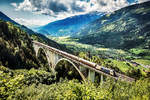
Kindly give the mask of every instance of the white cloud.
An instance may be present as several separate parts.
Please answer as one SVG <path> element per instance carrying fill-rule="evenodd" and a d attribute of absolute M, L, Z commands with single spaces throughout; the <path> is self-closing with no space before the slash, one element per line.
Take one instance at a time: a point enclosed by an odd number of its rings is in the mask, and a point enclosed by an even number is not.
<path fill-rule="evenodd" d="M 17 22 L 22 23 L 25 25 L 29 26 L 33 26 L 38 24 L 39 25 L 44 25 L 49 22 L 51 22 L 55 20 L 61 19 L 72 16 L 76 15 L 83 14 L 93 11 L 106 12 L 112 12 L 119 9 L 124 7 L 130 5 L 128 1 L 126 0 L 25 0 L 22 2 L 17 4 L 15 3 L 10 4 L 15 7 L 16 11 L 21 11 L 19 10 L 28 11 L 37 14 L 43 14 L 51 16 L 51 19 L 53 20 L 45 20 L 47 19 L 40 21 L 42 20 L 32 20 L 17 18 L 16 19 Z M 145 2 L 150 0 L 138 0 L 139 3 Z"/>
<path fill-rule="evenodd" d="M 18 4 L 14 3 L 11 3 L 11 5 L 15 7 L 17 11 L 20 10 L 29 11 L 33 11 L 38 9 L 34 7 L 33 7 L 30 1 L 28 0 L 24 0 L 23 2 Z"/>
<path fill-rule="evenodd" d="M 49 20 L 45 19 L 46 20 L 43 19 L 42 21 L 38 19 L 31 19 L 17 18 L 13 19 L 20 24 L 24 24 L 23 25 L 31 27 L 32 26 L 38 26 L 36 25 L 41 26 L 47 24 L 51 21 L 53 20 Z"/>
<path fill-rule="evenodd" d="M 124 7 L 129 5 L 129 3 L 125 0 L 95 0 L 95 2 L 90 2 L 95 4 L 93 5 L 97 5 L 96 6 L 95 10 L 102 12 L 112 12 L 116 10 Z"/>
<path fill-rule="evenodd" d="M 15 3 L 11 3 L 11 5 L 15 7 L 16 8 L 17 8 L 17 4 Z"/>
<path fill-rule="evenodd" d="M 150 0 L 138 0 L 139 3 L 144 3 L 142 2 L 150 1 Z"/>
<path fill-rule="evenodd" d="M 123 7 L 129 5 L 127 1 L 125 0 L 88 0 L 90 1 L 86 0 L 25 0 L 21 3 L 17 4 L 13 3 L 12 5 L 18 10 L 30 11 L 34 13 L 50 15 L 50 16 L 63 17 L 67 17 L 71 15 L 76 15 L 85 13 L 98 10 L 96 11 L 107 12 L 111 12 L 118 9 Z"/>

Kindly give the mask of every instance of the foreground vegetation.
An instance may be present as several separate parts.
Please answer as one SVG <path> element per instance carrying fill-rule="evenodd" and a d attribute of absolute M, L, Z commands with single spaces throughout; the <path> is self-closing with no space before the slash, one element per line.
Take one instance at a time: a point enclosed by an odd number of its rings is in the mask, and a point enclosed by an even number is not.
<path fill-rule="evenodd" d="M 32 69 L 28 70 L 11 70 L 3 66 L 0 66 L 0 99 L 5 100 L 3 99 L 14 100 L 58 100 L 62 99 L 66 100 L 70 99 L 85 100 L 89 100 L 93 99 L 98 100 L 102 99 L 106 100 L 149 100 L 150 98 L 150 79 L 148 78 L 137 80 L 136 82 L 130 83 L 126 83 L 118 81 L 115 81 L 109 78 L 101 85 L 97 83 L 83 82 L 82 83 L 77 80 L 61 80 L 58 82 L 56 82 L 56 78 L 54 73 L 53 75 L 52 72 L 47 72 L 43 70 Z"/>

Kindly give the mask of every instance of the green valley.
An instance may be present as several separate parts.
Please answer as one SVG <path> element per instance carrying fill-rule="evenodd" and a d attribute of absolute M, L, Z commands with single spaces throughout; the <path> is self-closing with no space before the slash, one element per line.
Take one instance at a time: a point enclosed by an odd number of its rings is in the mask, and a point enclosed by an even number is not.
<path fill-rule="evenodd" d="M 77 15 L 73 17 L 69 17 L 40 27 L 42 32 L 49 30 L 49 34 L 42 33 L 37 33 L 29 29 L 29 28 L 14 21 L 0 11 L 0 100 L 150 100 L 150 1 L 142 3 L 136 3 L 131 5 L 114 11 L 115 12 L 107 13 L 101 12 L 101 15 L 97 12 L 81 15 Z M 31 0 L 25 0 L 25 2 L 17 3 L 11 3 L 12 6 L 19 7 L 14 10 L 14 15 L 17 11 L 25 14 L 23 15 L 30 17 L 32 15 L 25 15 L 27 12 L 23 10 L 33 11 L 35 15 L 41 12 L 46 15 L 47 13 L 59 15 L 59 9 L 63 15 L 62 10 L 66 14 L 65 9 L 68 12 L 67 6 L 63 6 L 63 1 L 52 2 L 52 4 L 48 6 L 51 10 L 45 9 L 47 6 L 39 6 L 41 2 L 34 2 Z M 88 3 L 93 1 L 89 0 L 81 0 L 77 2 Z M 46 3 L 42 0 L 42 4 L 47 4 L 52 1 L 48 0 Z M 73 7 L 69 9 L 81 9 L 80 7 L 74 8 Z M 106 6 L 105 2 L 99 2 Z M 29 21 L 30 25 L 35 21 Z M 68 32 L 62 29 L 70 29 Z M 71 0 L 65 3 L 71 3 Z M 127 79 L 129 80 L 122 80 L 122 78 Z M 90 6 L 94 6 L 93 2 Z M 24 7 L 24 5 L 28 7 L 28 9 Z M 82 20 L 86 17 L 86 21 Z M 38 4 L 33 6 L 33 3 Z M 51 11 L 56 10 L 56 13 Z M 60 5 L 63 9 L 59 8 Z M 53 3 L 59 3 L 54 5 Z M 82 10 L 78 11 L 82 13 Z M 75 11 L 71 12 L 75 14 Z M 39 17 L 36 16 L 35 19 Z M 16 18 L 15 20 L 20 20 Z M 128 79 L 133 79 L 132 81 Z M 18 10 L 22 9 L 22 11 Z"/>

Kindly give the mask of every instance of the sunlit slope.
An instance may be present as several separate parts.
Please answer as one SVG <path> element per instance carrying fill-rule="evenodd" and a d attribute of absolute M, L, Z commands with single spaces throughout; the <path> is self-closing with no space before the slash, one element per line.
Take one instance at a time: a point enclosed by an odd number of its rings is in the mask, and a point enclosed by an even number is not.
<path fill-rule="evenodd" d="M 141 48 L 150 48 L 150 2 L 144 2 L 146 3 L 133 5 L 125 8 L 123 8 L 110 14 L 107 14 L 100 19 L 97 20 L 88 25 L 88 26 L 80 31 L 80 34 L 82 34 L 82 36 L 79 40 L 79 42 L 94 45 L 99 45 L 103 47 L 112 48 L 116 48 L 127 49 L 140 47 Z"/>

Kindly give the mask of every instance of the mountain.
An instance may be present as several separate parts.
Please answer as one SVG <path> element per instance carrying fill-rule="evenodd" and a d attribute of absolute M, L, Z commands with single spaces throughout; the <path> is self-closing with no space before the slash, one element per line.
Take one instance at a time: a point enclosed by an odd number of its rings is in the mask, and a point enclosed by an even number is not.
<path fill-rule="evenodd" d="M 33 67 L 37 68 L 39 65 L 38 60 L 36 58 L 34 50 L 32 46 L 32 42 L 28 34 L 13 24 L 9 22 L 7 22 L 0 20 L 0 65 L 2 65 L 13 69 L 24 68 L 29 69 Z"/>
<path fill-rule="evenodd" d="M 65 46 L 59 44 L 54 41 L 49 39 L 43 35 L 35 32 L 23 25 L 21 25 L 16 22 L 4 14 L 5 13 L 0 12 L 0 19 L 7 22 L 7 21 L 13 23 L 13 25 L 21 29 L 22 30 L 23 30 L 29 34 L 31 36 L 28 38 L 32 38 L 32 39 L 46 44 L 59 49 L 62 50 L 64 50 L 69 52 L 71 51 L 67 50 Z"/>
<path fill-rule="evenodd" d="M 0 19 L 6 21 L 8 21 L 14 24 L 19 27 L 23 30 L 27 32 L 29 34 L 34 34 L 35 32 L 23 25 L 21 25 L 16 22 L 3 13 L 0 11 Z"/>
<path fill-rule="evenodd" d="M 14 21 L 10 18 L 0 11 L 0 19 L 6 21 L 8 21 L 14 24 L 19 25 L 19 24 Z"/>
<path fill-rule="evenodd" d="M 66 47 L 57 43 L 56 42 L 51 40 L 40 34 L 33 34 L 30 36 L 24 31 L 12 23 L 1 20 L 0 21 L 0 65 L 2 65 L 8 67 L 12 69 L 19 69 L 24 68 L 29 69 L 34 67 L 35 68 L 41 67 L 41 62 L 39 61 L 38 60 L 35 54 L 32 44 L 32 39 L 36 40 L 43 43 L 47 44 L 53 47 L 57 48 L 61 50 L 67 51 Z M 68 51 L 69 53 L 69 50 Z"/>
<path fill-rule="evenodd" d="M 109 48 L 129 49 L 132 48 L 146 48 L 150 49 L 150 1 L 146 2 L 145 3 L 132 5 L 121 9 L 109 14 L 107 14 L 101 18 L 89 24 L 83 29 L 79 32 L 79 33 L 83 35 L 80 37 L 78 42 L 84 43 L 86 44 L 97 45 Z"/>
<path fill-rule="evenodd" d="M 77 32 L 87 24 L 99 18 L 105 14 L 103 13 L 96 12 L 92 12 L 87 14 L 81 15 L 79 15 L 71 17 L 61 20 L 56 21 L 48 24 L 44 26 L 39 27 L 34 29 L 35 31 L 40 33 L 49 35 L 54 36 L 74 36 L 78 35 L 75 33 Z"/>
<path fill-rule="evenodd" d="M 40 65 L 42 65 L 40 61 L 36 58 L 34 50 L 32 46 L 32 39 L 46 44 L 59 49 L 62 50 L 70 52 L 64 45 L 61 45 L 55 42 L 40 34 L 36 33 L 28 28 L 17 23 L 1 12 L 0 13 L 0 65 L 2 65 L 13 69 L 24 68 L 29 69 L 34 67 L 35 68 L 40 67 Z"/>

